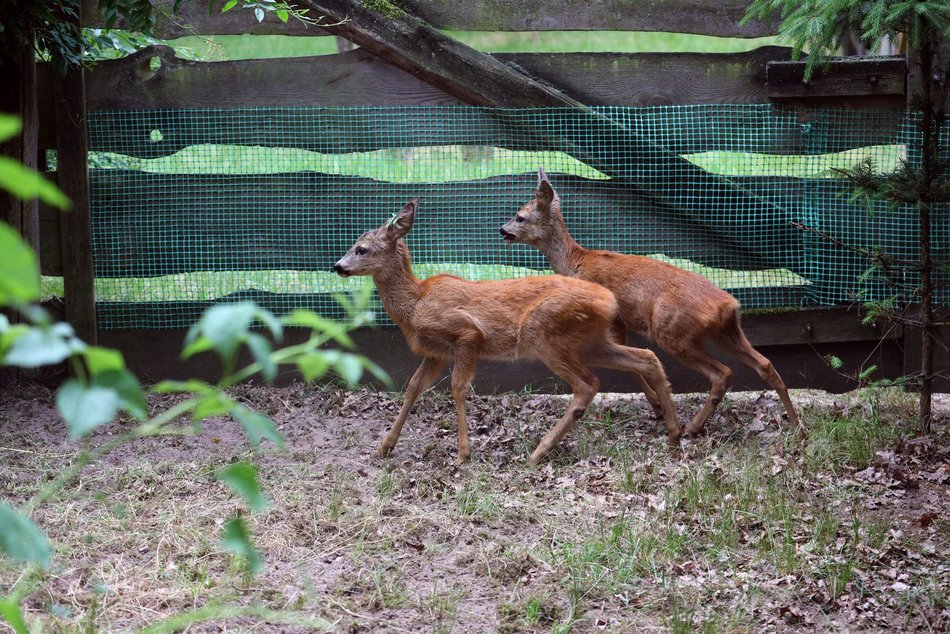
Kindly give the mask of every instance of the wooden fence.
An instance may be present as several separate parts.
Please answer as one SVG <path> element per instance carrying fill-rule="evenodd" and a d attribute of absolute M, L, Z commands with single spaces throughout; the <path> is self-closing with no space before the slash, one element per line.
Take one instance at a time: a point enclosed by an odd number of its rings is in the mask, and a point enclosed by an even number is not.
<path fill-rule="evenodd" d="M 98 331 L 96 327 L 87 179 L 85 113 L 99 111 L 268 106 L 351 106 L 488 104 L 506 106 L 565 106 L 579 109 L 600 105 L 747 104 L 780 102 L 794 106 L 904 109 L 907 98 L 907 65 L 904 58 L 841 60 L 803 85 L 803 63 L 790 61 L 790 49 L 773 45 L 731 54 L 665 53 L 528 53 L 488 55 L 466 48 L 439 30 L 505 31 L 598 30 L 661 31 L 747 38 L 774 34 L 776 25 L 753 22 L 739 26 L 748 0 L 659 0 L 647 3 L 600 0 L 438 2 L 434 0 L 401 0 L 393 15 L 382 15 L 357 2 L 304 0 L 298 3 L 337 26 L 323 29 L 292 21 L 285 25 L 270 16 L 262 24 L 238 9 L 210 16 L 206 2 L 187 2 L 181 14 L 172 15 L 170 0 L 158 20 L 156 36 L 242 34 L 338 35 L 362 47 L 321 57 L 223 62 L 195 62 L 176 59 L 169 49 L 151 49 L 62 78 L 43 64 L 36 71 L 37 127 L 33 132 L 41 163 L 46 149 L 59 150 L 58 180 L 77 204 L 69 216 L 43 210 L 39 215 L 41 258 L 44 274 L 65 276 L 66 315 L 86 339 L 122 348 L 133 368 L 146 378 L 213 373 L 201 360 L 178 363 L 182 331 Z M 919 370 L 919 333 L 879 325 L 861 326 L 855 306 L 744 316 L 752 344 L 764 348 L 790 386 L 845 390 L 855 383 L 828 368 L 821 355 L 838 354 L 849 368 L 876 362 L 890 378 Z M 397 330 L 359 332 L 358 338 L 399 381 L 416 365 Z M 527 383 L 546 384 L 544 370 L 508 372 L 500 368 L 483 373 L 479 389 L 514 388 Z M 664 357 L 675 390 L 705 390 L 702 378 Z M 84 25 L 103 26 L 94 0 L 84 0 Z M 606 375 L 605 388 L 625 391 L 631 387 L 625 376 Z M 760 387 L 758 378 L 739 369 L 737 386 Z M 775 137 L 762 152 L 795 152 Z M 116 150 L 141 157 L 154 150 L 127 147 Z M 180 149 L 172 142 L 162 144 L 162 154 Z M 875 130 L 885 139 L 892 130 Z M 399 138 L 385 142 L 398 148 Z"/>

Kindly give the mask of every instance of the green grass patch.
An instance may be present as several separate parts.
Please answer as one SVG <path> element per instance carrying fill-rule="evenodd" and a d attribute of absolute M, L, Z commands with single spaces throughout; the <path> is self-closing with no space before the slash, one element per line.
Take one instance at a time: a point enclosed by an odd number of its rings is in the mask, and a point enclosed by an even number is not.
<path fill-rule="evenodd" d="M 834 170 L 851 169 L 864 160 L 871 159 L 880 173 L 894 172 L 900 165 L 901 161 L 906 159 L 906 145 L 879 145 L 857 148 L 841 152 L 813 155 L 781 155 L 760 153 L 729 151 L 711 151 L 683 156 L 688 160 L 707 171 L 723 176 L 774 176 L 804 178 L 841 178 Z"/>
<path fill-rule="evenodd" d="M 777 43 L 777 38 L 769 37 L 746 39 L 671 33 L 616 31 L 582 32 L 566 31 L 532 32 L 481 32 L 447 31 L 448 35 L 480 51 L 487 52 L 614 52 L 625 53 L 648 52 L 695 52 L 728 53 L 742 52 Z M 325 55 L 338 53 L 336 37 L 319 36 L 243 35 L 218 35 L 214 36 L 193 36 L 176 39 L 171 42 L 175 47 L 187 49 L 191 55 L 206 61 L 219 61 Z"/>

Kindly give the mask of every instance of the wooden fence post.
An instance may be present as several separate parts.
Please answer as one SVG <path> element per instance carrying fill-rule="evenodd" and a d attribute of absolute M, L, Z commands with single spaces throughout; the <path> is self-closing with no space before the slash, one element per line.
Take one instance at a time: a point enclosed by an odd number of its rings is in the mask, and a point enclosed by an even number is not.
<path fill-rule="evenodd" d="M 89 183 L 88 172 L 88 151 L 84 75 L 82 66 L 69 68 L 64 76 L 58 76 L 54 90 L 56 121 L 57 151 L 57 169 L 60 189 L 73 201 L 71 211 L 63 215 L 61 225 L 61 238 L 66 319 L 73 325 L 79 337 L 90 344 L 96 344 L 97 337 Z"/>

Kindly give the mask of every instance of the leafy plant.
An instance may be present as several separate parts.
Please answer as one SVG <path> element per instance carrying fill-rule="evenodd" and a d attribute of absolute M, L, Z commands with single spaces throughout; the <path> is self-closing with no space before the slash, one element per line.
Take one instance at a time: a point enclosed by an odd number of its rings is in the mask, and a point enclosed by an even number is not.
<path fill-rule="evenodd" d="M 84 344 L 68 323 L 56 322 L 36 303 L 40 297 L 40 277 L 35 253 L 11 227 L 0 222 L 0 296 L 0 305 L 21 316 L 17 324 L 0 312 L 0 365 L 34 368 L 68 362 L 73 376 L 62 383 L 56 395 L 56 406 L 72 439 L 82 439 L 121 416 L 133 425 L 117 436 L 84 450 L 75 461 L 18 509 L 0 500 L 0 553 L 28 564 L 47 566 L 53 551 L 45 534 L 29 517 L 33 509 L 72 481 L 86 465 L 125 443 L 146 437 L 176 432 L 180 418 L 188 416 L 194 426 L 213 416 L 229 416 L 241 426 L 249 442 L 257 448 L 266 440 L 281 448 L 284 441 L 271 419 L 228 396 L 227 388 L 259 374 L 267 382 L 274 381 L 281 366 L 295 366 L 309 382 L 333 372 L 351 385 L 360 381 L 366 370 L 388 384 L 388 375 L 368 359 L 349 351 L 354 345 L 347 332 L 373 320 L 366 308 L 372 289 L 368 284 L 352 297 L 339 297 L 349 317 L 345 323 L 326 319 L 311 311 L 297 310 L 281 319 L 250 302 L 212 306 L 188 332 L 183 358 L 210 351 L 221 357 L 224 375 L 215 385 L 199 380 L 160 382 L 150 390 L 154 393 L 177 393 L 182 397 L 178 403 L 150 413 L 144 390 L 117 350 Z M 253 512 L 265 512 L 269 504 L 259 485 L 257 468 L 248 463 L 236 463 L 218 472 L 217 478 L 233 490 Z M 248 574 L 255 574 L 262 564 L 241 515 L 226 520 L 220 544 L 243 561 Z M 24 197 L 41 196 L 63 207 L 68 201 L 54 186 L 21 165 L 0 164 L 0 185 L 12 174 L 26 176 L 15 194 Z M 18 632 L 26 631 L 17 594 L 0 598 L 0 616 Z M 310 338 L 299 344 L 275 350 L 271 341 L 281 341 L 285 325 L 310 329 Z M 8 117 L 0 117 L 0 134 L 13 135 L 19 129 Z M 240 370 L 237 365 L 238 353 L 246 347 L 254 361 Z M 341 348 L 325 349 L 331 341 Z"/>
<path fill-rule="evenodd" d="M 936 274 L 950 270 L 950 263 L 935 260 L 932 240 L 933 214 L 946 212 L 950 197 L 950 162 L 941 144 L 950 92 L 950 59 L 941 59 L 941 52 L 950 41 L 950 3 L 941 0 L 753 0 L 744 19 L 780 17 L 780 36 L 792 44 L 797 55 L 810 51 L 803 80 L 808 81 L 816 67 L 827 62 L 847 32 L 855 31 L 872 47 L 886 39 L 902 42 L 914 52 L 908 59 L 919 69 L 920 84 L 911 101 L 914 112 L 909 115 L 919 132 L 916 148 L 920 159 L 903 161 L 897 170 L 882 172 L 870 158 L 849 169 L 836 170 L 852 187 L 851 201 L 865 201 L 869 206 L 884 201 L 889 209 L 912 208 L 917 214 L 919 255 L 912 259 L 900 259 L 882 249 L 851 245 L 815 228 L 799 225 L 801 229 L 817 234 L 831 243 L 865 257 L 869 267 L 864 278 L 880 280 L 891 289 L 891 297 L 865 304 L 868 322 L 879 319 L 922 330 L 921 369 L 912 379 L 920 392 L 919 421 L 921 434 L 930 434 L 932 419 L 932 398 L 934 374 L 934 349 L 937 344 L 937 326 L 941 321 L 935 309 Z"/>

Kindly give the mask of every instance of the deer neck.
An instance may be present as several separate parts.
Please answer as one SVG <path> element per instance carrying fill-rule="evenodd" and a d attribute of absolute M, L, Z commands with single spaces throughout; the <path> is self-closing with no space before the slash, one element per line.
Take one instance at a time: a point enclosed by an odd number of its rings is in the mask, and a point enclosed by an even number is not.
<path fill-rule="evenodd" d="M 556 212 L 552 216 L 551 230 L 547 240 L 538 247 L 549 261 L 555 273 L 568 276 L 576 276 L 578 269 L 578 256 L 584 251 L 572 238 L 560 213 Z"/>
<path fill-rule="evenodd" d="M 397 247 L 397 257 L 394 261 L 392 266 L 374 274 L 373 279 L 385 309 L 392 319 L 403 329 L 408 328 L 415 307 L 422 295 L 422 284 L 413 274 L 409 251 L 404 242 L 400 241 Z"/>

